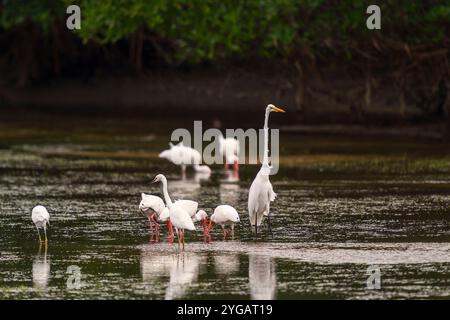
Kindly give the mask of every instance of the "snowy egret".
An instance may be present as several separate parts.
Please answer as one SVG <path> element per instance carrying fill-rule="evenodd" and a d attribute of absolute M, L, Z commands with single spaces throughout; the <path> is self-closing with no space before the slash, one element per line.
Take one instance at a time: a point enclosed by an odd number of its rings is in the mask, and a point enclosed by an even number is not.
<path fill-rule="evenodd" d="M 216 223 L 217 224 L 221 225 L 223 230 L 224 240 L 226 239 L 226 234 L 225 225 L 231 225 L 231 229 L 232 239 L 234 239 L 234 224 L 240 222 L 239 215 L 235 208 L 229 205 L 219 205 L 214 211 L 210 218 L 210 223 L 208 229 L 208 233 Z"/>
<path fill-rule="evenodd" d="M 169 239 L 173 240 L 174 235 L 173 230 L 171 223 L 169 219 L 162 220 L 160 216 L 168 216 L 168 210 L 163 201 L 160 197 L 154 195 L 150 195 L 143 193 L 141 195 L 141 201 L 139 205 L 139 210 L 146 215 L 149 221 L 150 225 L 150 232 L 151 238 L 153 235 L 153 228 L 155 228 L 156 240 L 158 240 L 159 236 L 159 225 L 157 221 L 166 222 L 168 227 L 169 233 Z M 167 211 L 167 213 L 164 215 L 164 211 Z"/>
<path fill-rule="evenodd" d="M 262 222 L 264 216 L 268 216 L 269 228 L 270 232 L 272 233 L 270 221 L 270 202 L 274 201 L 276 196 L 269 178 L 271 167 L 269 164 L 268 155 L 269 152 L 268 147 L 268 126 L 269 114 L 272 112 L 285 112 L 285 111 L 271 104 L 269 104 L 266 109 L 264 127 L 264 145 L 263 162 L 260 170 L 251 185 L 248 198 L 248 205 L 249 217 L 251 225 L 255 227 L 255 232 L 257 236 L 258 227 Z"/>
<path fill-rule="evenodd" d="M 49 218 L 50 218 L 49 214 L 47 210 L 44 206 L 40 205 L 33 207 L 31 217 L 34 224 L 35 224 L 38 234 L 40 243 L 42 243 L 43 242 L 39 231 L 39 227 L 44 229 L 45 241 L 46 245 L 48 241 L 46 232 L 47 224 L 50 225 Z"/>
<path fill-rule="evenodd" d="M 161 174 L 159 174 L 153 179 L 152 183 L 160 182 L 162 183 L 164 198 L 167 206 L 169 210 L 169 218 L 173 226 L 177 229 L 178 233 L 178 239 L 179 245 L 183 242 L 183 249 L 184 247 L 184 237 L 183 233 L 184 229 L 195 231 L 196 229 L 190 214 L 179 204 L 180 200 L 174 204 L 170 198 L 168 193 L 167 180 L 165 176 Z M 186 201 L 185 199 L 181 201 Z M 189 204 L 192 205 L 192 203 Z"/>

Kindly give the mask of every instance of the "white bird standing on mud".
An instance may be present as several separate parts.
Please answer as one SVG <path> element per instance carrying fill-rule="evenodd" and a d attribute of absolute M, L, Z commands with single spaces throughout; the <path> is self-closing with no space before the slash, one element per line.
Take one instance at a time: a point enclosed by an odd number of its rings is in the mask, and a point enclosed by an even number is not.
<path fill-rule="evenodd" d="M 174 236 L 173 230 L 170 219 L 163 219 L 168 216 L 168 209 L 165 205 L 163 200 L 159 197 L 154 195 L 150 195 L 143 193 L 141 195 L 141 201 L 139 205 L 139 210 L 146 215 L 149 221 L 150 227 L 150 235 L 153 236 L 153 228 L 155 229 L 156 237 L 157 241 L 159 237 L 159 225 L 157 221 L 166 222 L 168 227 L 169 233 L 169 237 L 172 241 Z"/>
<path fill-rule="evenodd" d="M 43 242 L 39 231 L 39 228 L 44 228 L 45 242 L 46 245 L 48 241 L 46 231 L 46 224 L 50 225 L 49 220 L 50 216 L 47 210 L 44 206 L 40 205 L 33 207 L 31 217 L 34 224 L 35 224 L 38 234 L 40 243 L 42 243 Z"/>
<path fill-rule="evenodd" d="M 231 225 L 231 231 L 232 239 L 234 239 L 234 224 L 240 222 L 239 215 L 235 208 L 229 205 L 219 205 L 214 211 L 210 218 L 210 221 L 208 229 L 208 235 L 214 224 L 221 225 L 223 230 L 224 240 L 226 239 L 226 231 L 225 227 L 227 224 Z"/>
<path fill-rule="evenodd" d="M 173 163 L 181 166 L 183 175 L 185 174 L 187 165 L 192 165 L 195 171 L 199 173 L 211 173 L 211 169 L 205 165 L 200 165 L 202 158 L 200 152 L 193 148 L 185 146 L 184 146 L 182 142 L 176 145 L 169 143 L 170 149 L 162 151 L 159 155 L 159 158 L 163 158 L 168 160 Z"/>
<path fill-rule="evenodd" d="M 184 249 L 184 236 L 183 232 L 185 228 L 186 229 L 191 231 L 195 231 L 196 229 L 192 219 L 188 212 L 177 202 L 173 203 L 168 193 L 167 180 L 165 176 L 161 174 L 159 174 L 153 179 L 152 183 L 161 182 L 163 187 L 163 192 L 165 201 L 167 206 L 169 210 L 169 218 L 172 224 L 177 230 L 179 246 L 182 242 Z"/>
<path fill-rule="evenodd" d="M 264 127 L 264 145 L 263 162 L 260 170 L 252 183 L 249 191 L 248 202 L 249 219 L 252 227 L 254 226 L 256 235 L 258 228 L 261 224 L 264 216 L 268 216 L 269 229 L 272 234 L 270 219 L 270 202 L 274 201 L 277 193 L 274 193 L 272 185 L 269 179 L 270 172 L 272 167 L 269 165 L 268 154 L 269 153 L 268 146 L 268 126 L 269 114 L 272 112 L 285 112 L 285 111 L 271 104 L 269 104 L 266 109 Z"/>
<path fill-rule="evenodd" d="M 235 173 L 238 171 L 239 165 L 239 154 L 240 148 L 239 141 L 236 139 L 231 137 L 225 138 L 223 136 L 219 136 L 219 143 L 220 147 L 219 149 L 222 155 L 225 159 L 225 169 L 228 170 L 228 165 L 233 164 L 233 169 Z"/>

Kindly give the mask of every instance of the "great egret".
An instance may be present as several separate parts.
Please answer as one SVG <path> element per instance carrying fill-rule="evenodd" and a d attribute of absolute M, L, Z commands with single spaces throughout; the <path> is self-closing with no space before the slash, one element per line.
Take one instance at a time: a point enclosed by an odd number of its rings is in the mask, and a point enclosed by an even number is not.
<path fill-rule="evenodd" d="M 237 139 L 229 137 L 227 138 L 222 137 L 224 136 L 220 136 L 219 139 L 220 151 L 222 155 L 225 159 L 225 169 L 228 170 L 228 166 L 229 164 L 233 164 L 234 168 L 234 172 L 238 171 L 239 164 L 238 159 L 239 161 L 239 153 L 240 147 L 239 142 Z"/>
<path fill-rule="evenodd" d="M 208 233 L 216 223 L 217 224 L 221 225 L 223 230 L 224 240 L 226 239 L 226 234 L 225 225 L 231 225 L 231 229 L 232 239 L 234 239 L 234 224 L 240 222 L 239 215 L 235 208 L 229 205 L 219 205 L 214 211 L 210 218 L 210 223 L 208 229 Z"/>
<path fill-rule="evenodd" d="M 262 222 L 264 216 L 268 216 L 269 228 L 270 232 L 272 233 L 270 221 L 270 202 L 274 201 L 276 196 L 269 178 L 271 167 L 269 164 L 268 155 L 269 152 L 268 147 L 268 126 L 269 114 L 272 112 L 285 112 L 285 111 L 271 104 L 269 104 L 266 109 L 265 113 L 264 132 L 264 145 L 263 162 L 260 170 L 252 183 L 249 191 L 248 202 L 249 219 L 250 219 L 251 226 L 255 226 L 255 232 L 257 236 L 258 227 Z"/>
<path fill-rule="evenodd" d="M 48 241 L 46 233 L 46 224 L 50 225 L 49 218 L 50 218 L 49 214 L 47 210 L 44 206 L 40 205 L 33 207 L 31 217 L 34 224 L 35 224 L 38 234 L 40 243 L 43 243 L 42 239 L 40 235 L 39 228 L 43 228 L 44 229 L 45 239 L 45 243 L 46 245 Z"/>
<path fill-rule="evenodd" d="M 191 231 L 195 231 L 196 229 L 192 219 L 189 213 L 182 207 L 178 201 L 174 204 L 170 198 L 168 193 L 167 180 L 165 176 L 161 174 L 159 174 L 153 179 L 152 183 L 161 182 L 163 187 L 163 192 L 165 201 L 167 206 L 169 210 L 169 218 L 172 224 L 178 231 L 178 239 L 179 245 L 183 242 L 183 249 L 184 247 L 184 239 L 183 230 L 186 229 Z"/>
<path fill-rule="evenodd" d="M 165 219 L 168 215 L 168 209 L 165 205 L 163 200 L 159 197 L 154 195 L 150 195 L 143 193 L 141 195 L 141 201 L 139 205 L 139 210 L 146 215 L 149 221 L 150 225 L 150 234 L 152 237 L 154 227 L 155 228 L 156 238 L 157 241 L 159 237 L 159 225 L 157 221 L 166 222 L 168 227 L 169 233 L 169 239 L 173 240 L 174 237 L 172 225 L 169 219 Z M 166 213 L 163 212 L 167 211 Z"/>
<path fill-rule="evenodd" d="M 199 173 L 211 173 L 211 169 L 205 165 L 200 165 L 202 157 L 200 153 L 196 150 L 190 147 L 184 146 L 182 142 L 178 143 L 180 144 L 174 145 L 169 142 L 170 149 L 162 151 L 159 155 L 159 158 L 164 158 L 177 165 L 180 165 L 182 169 L 182 174 L 185 174 L 187 164 L 188 165 L 192 165 L 195 171 Z"/>

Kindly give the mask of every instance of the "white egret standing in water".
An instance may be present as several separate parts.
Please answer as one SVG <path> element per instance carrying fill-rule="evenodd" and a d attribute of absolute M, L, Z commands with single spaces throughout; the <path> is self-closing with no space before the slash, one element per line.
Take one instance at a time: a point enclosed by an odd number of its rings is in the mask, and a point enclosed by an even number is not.
<path fill-rule="evenodd" d="M 225 241 L 226 235 L 225 225 L 231 225 L 231 229 L 232 239 L 234 239 L 234 224 L 240 222 L 239 215 L 235 208 L 229 205 L 219 205 L 214 211 L 210 218 L 210 222 L 208 230 L 208 234 L 212 228 L 214 224 L 218 224 L 222 226 L 224 238 Z"/>
<path fill-rule="evenodd" d="M 272 112 L 285 112 L 285 111 L 271 104 L 269 104 L 266 109 L 264 127 L 264 145 L 263 162 L 260 170 L 251 185 L 248 198 L 248 205 L 249 217 L 251 225 L 255 227 L 255 232 L 257 236 L 258 227 L 262 222 L 264 216 L 268 216 L 269 228 L 272 233 L 270 221 L 270 202 L 274 201 L 276 196 L 269 178 L 271 167 L 269 164 L 268 155 L 269 151 L 268 144 L 268 126 L 269 114 Z"/>
<path fill-rule="evenodd" d="M 153 179 L 152 183 L 161 182 L 163 187 L 163 192 L 165 201 L 167 206 L 169 210 L 169 218 L 172 224 L 177 230 L 179 246 L 182 242 L 184 249 L 184 237 L 183 233 L 184 229 L 192 231 L 196 230 L 192 219 L 190 215 L 182 206 L 178 204 L 179 201 L 173 203 L 168 193 L 167 180 L 165 176 L 161 174 L 159 174 Z"/>
<path fill-rule="evenodd" d="M 48 241 L 46 231 L 46 224 L 50 225 L 49 220 L 50 217 L 48 212 L 46 208 L 42 205 L 38 205 L 33 208 L 31 217 L 34 224 L 35 224 L 38 234 L 40 243 L 42 243 L 43 242 L 39 231 L 39 228 L 43 228 L 45 237 L 45 243 L 46 245 Z"/>

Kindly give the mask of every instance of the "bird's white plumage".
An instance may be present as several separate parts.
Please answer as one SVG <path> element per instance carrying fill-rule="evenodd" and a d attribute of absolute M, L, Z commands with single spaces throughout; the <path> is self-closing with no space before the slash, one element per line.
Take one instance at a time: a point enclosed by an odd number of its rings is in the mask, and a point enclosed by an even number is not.
<path fill-rule="evenodd" d="M 197 212 L 198 206 L 198 202 L 190 200 L 176 200 L 174 203 L 174 205 L 178 206 L 185 210 L 189 215 L 190 217 L 194 217 Z"/>
<path fill-rule="evenodd" d="M 240 220 L 239 215 L 235 208 L 229 205 L 219 205 L 214 211 L 210 218 L 214 223 L 221 225 L 238 223 Z"/>
<path fill-rule="evenodd" d="M 192 219 L 195 222 L 202 221 L 202 220 L 207 218 L 208 217 L 207 213 L 203 210 L 199 210 Z"/>
<path fill-rule="evenodd" d="M 256 177 L 251 186 L 249 192 L 248 206 L 249 214 L 249 218 L 252 226 L 257 225 L 257 226 L 261 225 L 264 216 L 268 215 L 270 211 L 270 202 L 274 201 L 277 195 L 273 192 L 273 188 L 268 176 L 263 174 L 259 172 Z"/>
<path fill-rule="evenodd" d="M 31 217 L 33 222 L 37 227 L 41 228 L 45 228 L 47 223 L 49 223 L 50 216 L 47 210 L 44 206 L 40 205 L 33 207 Z"/>
<path fill-rule="evenodd" d="M 220 146 L 220 151 L 221 153 L 225 158 L 226 163 L 231 164 L 235 163 L 234 162 L 234 161 L 238 161 L 240 146 L 239 147 L 239 142 L 237 139 L 229 137 L 227 138 L 222 137 L 224 136 L 220 136 L 219 140 Z"/>
<path fill-rule="evenodd" d="M 173 226 L 176 228 L 186 229 L 192 231 L 196 230 L 196 229 L 193 222 L 191 217 L 183 208 L 178 206 L 176 204 L 169 208 L 169 214 L 170 220 Z"/>
<path fill-rule="evenodd" d="M 144 212 L 148 210 L 150 210 L 156 213 L 158 217 L 158 219 L 165 208 L 166 207 L 163 200 L 160 197 L 143 193 L 141 195 L 141 201 L 139 205 L 139 209 Z"/>

